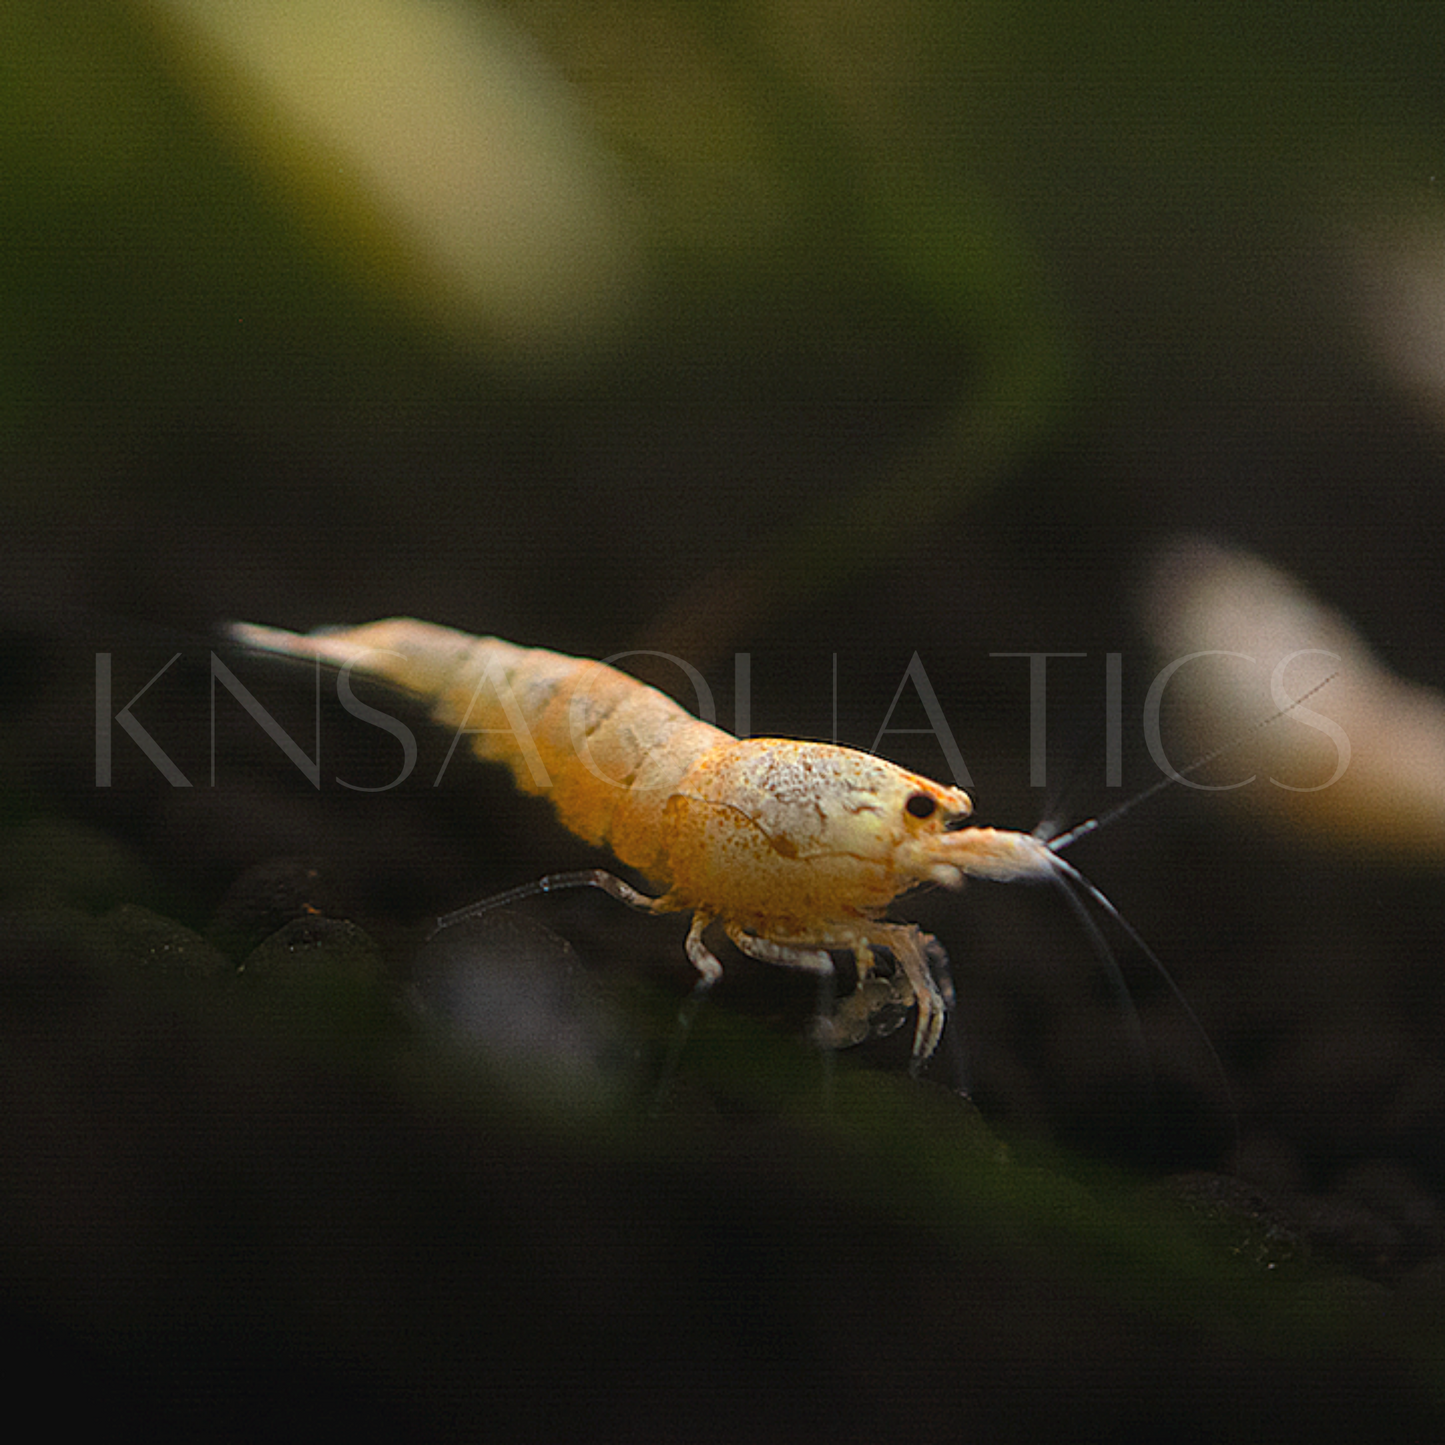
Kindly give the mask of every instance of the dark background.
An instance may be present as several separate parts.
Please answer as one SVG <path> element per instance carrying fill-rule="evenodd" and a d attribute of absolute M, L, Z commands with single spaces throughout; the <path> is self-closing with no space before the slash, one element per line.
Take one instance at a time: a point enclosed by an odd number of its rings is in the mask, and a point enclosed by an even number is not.
<path fill-rule="evenodd" d="M 599 895 L 535 900 L 464 945 L 422 947 L 432 914 L 592 857 L 504 778 L 454 757 L 411 710 L 421 762 L 397 788 L 397 742 L 343 712 L 324 683 L 316 789 L 222 689 L 211 703 L 211 647 L 312 754 L 315 679 L 218 644 L 225 618 L 303 628 L 403 613 L 590 657 L 657 648 L 701 668 L 731 723 L 735 654 L 750 655 L 752 731 L 840 739 L 941 777 L 939 748 L 914 698 L 889 706 L 917 652 L 968 762 L 980 821 L 1029 830 L 1047 810 L 1074 823 L 1154 780 L 1136 718 L 1153 669 L 1135 594 L 1156 547 L 1192 530 L 1266 554 L 1349 615 L 1393 668 L 1426 684 L 1440 678 L 1441 396 L 1390 357 L 1438 328 L 1441 23 L 1428 5 L 981 6 L 805 4 L 498 6 L 476 43 L 540 68 L 516 131 L 466 134 L 460 151 L 545 170 L 555 122 L 611 218 L 528 325 L 499 324 L 486 271 L 442 287 L 414 229 L 338 165 L 305 122 L 246 91 L 165 6 L 77 5 L 62 32 L 42 5 L 10 5 L 0 26 L 0 430 L 3 434 L 3 1130 L 0 1171 L 7 1309 L 35 1345 L 131 1408 L 239 1431 L 289 1396 L 430 1428 L 1002 1438 L 1125 1425 L 1220 1437 L 1278 1421 L 1325 1436 L 1440 1414 L 1445 1100 L 1437 864 L 1386 868 L 1319 840 L 1262 833 L 1198 794 L 1166 793 L 1071 853 L 1166 963 L 1224 1066 L 1128 944 L 1147 1055 L 1142 1061 L 1086 939 L 1053 890 L 983 887 L 902 904 L 949 947 L 973 1114 L 951 1049 L 909 1082 L 906 1030 L 824 1065 L 801 1041 L 812 985 L 734 956 L 656 1110 L 648 1112 L 689 975 L 677 922 L 633 917 Z M 112 656 L 114 713 L 160 673 L 134 712 L 193 785 L 173 789 L 116 724 L 112 785 L 95 787 L 96 653 Z M 1049 787 L 1031 784 L 1024 650 L 1087 654 L 1051 663 Z M 1103 786 L 1104 654 L 1124 654 L 1126 786 Z M 584 259 L 620 281 L 612 309 L 569 301 Z"/>

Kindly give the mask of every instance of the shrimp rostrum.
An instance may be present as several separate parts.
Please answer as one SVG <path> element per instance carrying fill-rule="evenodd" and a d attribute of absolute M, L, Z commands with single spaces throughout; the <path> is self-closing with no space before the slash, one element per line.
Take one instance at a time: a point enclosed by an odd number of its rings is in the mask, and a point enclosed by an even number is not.
<path fill-rule="evenodd" d="M 508 766 L 521 791 L 549 796 L 564 827 L 637 872 L 657 891 L 650 895 L 601 870 L 585 878 L 633 906 L 655 913 L 691 913 L 686 949 L 705 991 L 723 972 L 704 935 L 715 922 L 742 952 L 767 962 L 829 975 L 832 949 L 852 953 L 861 985 L 874 971 L 876 949 L 891 955 L 918 1008 L 912 1055 L 915 1067 L 935 1051 L 947 1008 L 929 961 L 943 956 L 935 940 L 914 925 L 884 918 L 894 899 L 920 885 L 960 888 L 966 875 L 1004 880 L 1074 874 L 1046 843 L 1029 834 L 968 825 L 973 803 L 964 791 L 923 778 L 876 756 L 844 746 L 770 738 L 739 739 L 693 716 L 664 694 L 607 665 L 399 617 L 352 629 L 301 634 L 237 623 L 231 632 L 248 647 L 325 662 L 387 681 L 426 702 L 435 721 L 469 735 L 476 755 Z"/>

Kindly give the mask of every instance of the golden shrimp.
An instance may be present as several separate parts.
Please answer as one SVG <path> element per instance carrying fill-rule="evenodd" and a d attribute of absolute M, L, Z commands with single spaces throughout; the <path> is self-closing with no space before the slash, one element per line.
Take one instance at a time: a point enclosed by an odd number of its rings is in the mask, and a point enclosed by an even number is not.
<path fill-rule="evenodd" d="M 869 980 L 876 948 L 892 954 L 918 1008 L 913 1050 L 915 1068 L 932 1054 L 942 1033 L 947 1008 L 929 963 L 943 959 L 938 942 L 915 925 L 884 921 L 883 914 L 898 896 L 922 884 L 959 888 L 967 875 L 1005 881 L 1028 878 L 1073 879 L 1107 904 L 1044 840 L 1029 834 L 967 825 L 973 804 L 965 791 L 923 778 L 871 754 L 843 746 L 772 738 L 739 739 L 693 716 L 664 694 L 607 665 L 399 617 L 352 629 L 306 634 L 236 623 L 231 634 L 250 647 L 354 669 L 391 683 L 429 703 L 434 720 L 471 736 L 477 756 L 506 764 L 522 791 L 549 796 L 564 827 L 636 871 L 659 891 L 651 897 L 601 869 L 585 877 L 621 900 L 652 913 L 691 912 L 686 949 L 704 992 L 723 972 L 703 935 L 715 921 L 742 952 L 766 962 L 831 974 L 830 948 L 854 954 L 861 986 Z"/>

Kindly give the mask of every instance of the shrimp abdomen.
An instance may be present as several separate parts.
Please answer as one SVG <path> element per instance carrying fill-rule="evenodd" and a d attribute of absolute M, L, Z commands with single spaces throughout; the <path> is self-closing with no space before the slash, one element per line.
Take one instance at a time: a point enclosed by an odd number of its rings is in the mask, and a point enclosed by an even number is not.
<path fill-rule="evenodd" d="M 290 656 L 314 658 L 389 682 L 425 702 L 435 721 L 466 733 L 477 756 L 506 765 L 521 791 L 549 796 L 563 825 L 586 842 L 603 847 L 662 887 L 670 878 L 660 844 L 663 809 L 681 779 L 704 752 L 733 740 L 728 733 L 696 718 L 663 693 L 603 663 L 479 636 L 408 618 L 394 618 L 354 628 L 301 634 L 246 624 L 233 624 L 232 634 L 249 645 Z"/>

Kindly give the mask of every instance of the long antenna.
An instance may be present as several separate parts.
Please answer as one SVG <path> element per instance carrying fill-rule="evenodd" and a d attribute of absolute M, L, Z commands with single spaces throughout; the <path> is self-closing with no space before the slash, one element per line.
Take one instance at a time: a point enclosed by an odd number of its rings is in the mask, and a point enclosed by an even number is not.
<path fill-rule="evenodd" d="M 1297 698 L 1182 769 L 1168 774 L 1110 811 L 1082 823 L 1064 833 L 1045 841 L 1050 851 L 1058 855 L 1081 837 L 1117 820 L 1145 801 L 1190 776 L 1239 746 L 1295 709 L 1317 693 L 1338 676 L 1340 670 L 1336 669 Z"/>
<path fill-rule="evenodd" d="M 1064 893 L 1107 971 L 1115 993 L 1125 1001 L 1136 1046 L 1142 1047 L 1143 1037 L 1136 1006 L 1101 929 L 1088 913 L 1083 900 L 1073 889 L 1082 889 L 1123 932 L 1166 985 L 1208 1053 L 1217 1082 L 1221 1085 L 1234 1120 L 1235 1143 L 1238 1144 L 1237 1106 L 1222 1059 L 1195 1011 L 1165 966 L 1139 933 L 1100 889 L 1063 858 L 1056 858 L 1055 881 Z"/>

